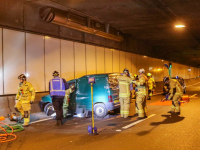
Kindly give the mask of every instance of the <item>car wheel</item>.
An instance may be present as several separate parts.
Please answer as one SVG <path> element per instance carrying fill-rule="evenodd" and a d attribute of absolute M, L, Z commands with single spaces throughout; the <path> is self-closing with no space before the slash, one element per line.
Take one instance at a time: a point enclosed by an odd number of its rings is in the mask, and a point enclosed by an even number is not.
<path fill-rule="evenodd" d="M 102 118 L 106 116 L 108 112 L 104 104 L 95 104 L 94 107 L 94 111 L 95 115 L 99 118 Z"/>
<path fill-rule="evenodd" d="M 45 114 L 48 116 L 53 115 L 51 114 L 55 113 L 55 111 L 52 103 L 48 103 L 48 105 L 47 103 L 44 109 Z"/>

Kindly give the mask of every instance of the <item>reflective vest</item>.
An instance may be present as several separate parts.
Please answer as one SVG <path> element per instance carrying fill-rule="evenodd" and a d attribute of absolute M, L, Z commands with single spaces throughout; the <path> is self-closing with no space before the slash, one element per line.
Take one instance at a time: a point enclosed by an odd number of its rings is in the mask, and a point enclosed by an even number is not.
<path fill-rule="evenodd" d="M 50 80 L 50 95 L 53 96 L 65 96 L 65 85 L 62 79 L 63 78 L 55 77 L 54 79 Z"/>

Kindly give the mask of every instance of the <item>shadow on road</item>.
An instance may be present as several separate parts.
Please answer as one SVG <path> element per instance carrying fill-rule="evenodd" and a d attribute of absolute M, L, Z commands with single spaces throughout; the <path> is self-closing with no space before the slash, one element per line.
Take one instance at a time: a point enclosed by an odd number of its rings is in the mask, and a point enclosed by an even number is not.
<path fill-rule="evenodd" d="M 174 114 L 170 115 L 160 115 L 163 117 L 167 117 L 161 122 L 153 122 L 149 125 L 154 126 L 151 130 L 138 132 L 137 135 L 142 136 L 143 136 L 150 133 L 150 132 L 158 126 L 162 124 L 169 124 L 176 123 L 181 121 L 186 117 L 182 117 L 178 115 Z"/>

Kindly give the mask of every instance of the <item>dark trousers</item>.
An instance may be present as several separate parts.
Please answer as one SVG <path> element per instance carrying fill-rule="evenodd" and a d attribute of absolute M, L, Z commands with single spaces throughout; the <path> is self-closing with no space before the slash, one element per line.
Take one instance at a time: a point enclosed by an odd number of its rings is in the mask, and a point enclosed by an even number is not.
<path fill-rule="evenodd" d="M 58 120 L 62 120 L 63 118 L 63 107 L 64 95 L 63 97 L 59 96 L 60 97 L 54 96 L 52 99 L 53 105 L 56 112 L 56 119 Z"/>

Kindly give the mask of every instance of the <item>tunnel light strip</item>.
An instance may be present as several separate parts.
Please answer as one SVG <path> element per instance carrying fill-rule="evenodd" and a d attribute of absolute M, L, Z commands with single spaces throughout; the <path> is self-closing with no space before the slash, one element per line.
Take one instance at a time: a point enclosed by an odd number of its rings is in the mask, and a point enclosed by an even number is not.
<path fill-rule="evenodd" d="M 143 121 L 152 117 L 156 115 L 157 114 L 152 114 L 145 119 L 139 120 L 130 124 L 126 126 L 122 127 L 122 129 L 126 129 L 131 127 Z"/>

